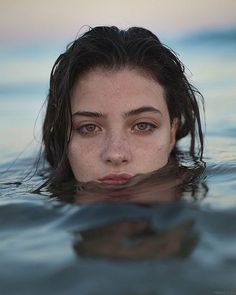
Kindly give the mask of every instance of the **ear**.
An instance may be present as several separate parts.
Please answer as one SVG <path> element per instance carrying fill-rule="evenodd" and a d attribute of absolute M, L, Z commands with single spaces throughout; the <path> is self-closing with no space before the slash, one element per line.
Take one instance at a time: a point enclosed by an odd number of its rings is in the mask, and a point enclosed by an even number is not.
<path fill-rule="evenodd" d="M 170 154 L 171 152 L 175 146 L 176 144 L 176 134 L 179 126 L 179 122 L 178 118 L 174 118 L 171 125 L 171 129 L 170 133 L 171 131 L 170 137 L 171 135 L 170 148 Z"/>

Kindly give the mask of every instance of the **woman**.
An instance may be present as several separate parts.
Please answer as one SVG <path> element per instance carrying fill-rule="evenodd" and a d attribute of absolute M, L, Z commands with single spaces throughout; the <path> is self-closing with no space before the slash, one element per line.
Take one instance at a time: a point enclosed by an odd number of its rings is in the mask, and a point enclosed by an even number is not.
<path fill-rule="evenodd" d="M 80 182 L 94 181 L 107 185 L 117 185 L 126 183 L 137 174 L 146 173 L 157 170 L 165 166 L 171 158 L 178 159 L 179 154 L 178 147 L 179 140 L 188 136 L 189 140 L 188 154 L 195 160 L 202 160 L 203 152 L 203 138 L 198 97 L 202 98 L 200 94 L 188 81 L 184 73 L 184 67 L 173 52 L 161 43 L 155 35 L 144 28 L 132 27 L 127 30 L 121 30 L 116 27 L 96 27 L 91 29 L 69 45 L 67 49 L 56 61 L 51 73 L 50 85 L 47 108 L 43 128 L 44 155 L 50 166 L 50 184 L 56 184 L 73 179 Z"/>

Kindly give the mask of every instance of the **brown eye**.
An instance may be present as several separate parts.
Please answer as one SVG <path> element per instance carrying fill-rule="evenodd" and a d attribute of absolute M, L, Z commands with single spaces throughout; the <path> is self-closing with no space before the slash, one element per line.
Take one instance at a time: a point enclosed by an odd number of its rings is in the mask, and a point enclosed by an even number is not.
<path fill-rule="evenodd" d="M 137 126 L 138 129 L 143 131 L 144 130 L 145 130 L 150 127 L 150 125 L 146 123 L 138 123 Z"/>
<path fill-rule="evenodd" d="M 83 127 L 87 130 L 85 131 L 91 132 L 95 131 L 96 127 L 94 124 L 90 124 Z"/>
<path fill-rule="evenodd" d="M 156 130 L 157 126 L 155 124 L 147 122 L 139 122 L 141 123 L 137 123 L 134 127 L 134 131 L 143 133 L 148 132 L 152 132 L 155 128 Z"/>
<path fill-rule="evenodd" d="M 100 132 L 100 128 L 97 125 L 93 124 L 86 124 L 81 126 L 77 129 L 78 131 L 81 135 L 92 135 L 98 132 L 99 130 Z"/>

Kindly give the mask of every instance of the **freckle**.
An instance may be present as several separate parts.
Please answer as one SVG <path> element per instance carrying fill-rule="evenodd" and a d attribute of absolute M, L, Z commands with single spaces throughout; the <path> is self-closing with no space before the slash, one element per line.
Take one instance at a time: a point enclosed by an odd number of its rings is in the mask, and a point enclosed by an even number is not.
<path fill-rule="evenodd" d="M 162 150 L 163 149 L 163 145 L 159 145 L 157 148 L 157 150 Z"/>

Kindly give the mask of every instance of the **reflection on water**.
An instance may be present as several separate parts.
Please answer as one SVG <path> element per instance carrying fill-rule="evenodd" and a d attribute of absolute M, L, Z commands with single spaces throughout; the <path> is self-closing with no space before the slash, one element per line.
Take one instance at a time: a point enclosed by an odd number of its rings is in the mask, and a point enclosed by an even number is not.
<path fill-rule="evenodd" d="M 53 197 L 57 196 L 61 200 L 68 202 L 75 202 L 79 204 L 107 203 L 122 202 L 150 205 L 174 202 L 183 198 L 186 192 L 190 195 L 192 199 L 201 199 L 205 197 L 207 193 L 207 186 L 204 181 L 203 171 L 205 166 L 203 162 L 199 162 L 191 166 L 183 166 L 172 160 L 165 166 L 163 168 L 153 172 L 145 174 L 139 174 L 134 177 L 126 184 L 111 186 L 113 185 L 107 185 L 93 181 L 85 183 L 79 183 L 69 182 L 56 187 L 49 188 L 49 192 L 51 190 Z M 40 190 L 36 190 L 38 193 Z"/>
<path fill-rule="evenodd" d="M 74 232 L 74 239 L 73 248 L 80 257 L 89 258 L 100 258 L 124 260 L 157 259 L 171 257 L 186 257 L 191 253 L 197 242 L 197 235 L 192 229 L 194 221 L 188 220 L 180 224 L 162 230 L 154 228 L 150 220 L 138 218 L 130 220 L 127 217 L 114 223 L 113 222 Z M 201 199 L 205 197 L 207 193 L 207 187 L 204 181 L 203 173 L 204 169 L 204 163 L 195 163 L 195 165 L 187 167 L 183 166 L 172 160 L 160 170 L 145 174 L 140 174 L 132 178 L 132 180 L 126 184 L 118 185 L 106 185 L 101 183 L 95 182 L 80 183 L 76 184 L 70 182 L 59 187 L 58 191 L 52 190 L 53 194 L 52 197 L 66 202 L 75 203 L 82 205 L 89 204 L 118 203 L 122 204 L 131 203 L 148 206 L 172 203 L 179 201 L 187 191 L 191 196 L 191 200 Z"/>
<path fill-rule="evenodd" d="M 195 233 L 191 231 L 193 222 L 189 220 L 178 225 L 167 229 L 157 230 L 153 227 L 150 220 L 137 218 L 130 220 L 126 217 L 125 219 L 114 223 L 110 221 L 109 223 L 79 231 L 74 232 L 74 239 L 73 248 L 80 257 L 89 258 L 97 258 L 135 260 L 156 258 L 177 257 L 184 257 L 190 254 L 194 248 L 197 241 Z M 112 186 L 94 182 L 74 184 L 70 182 L 61 186 L 58 192 L 54 191 L 52 197 L 66 202 L 75 203 L 82 205 L 89 204 L 118 203 L 124 204 L 131 203 L 148 206 L 166 203 L 166 204 L 179 201 L 183 196 L 184 192 L 191 192 L 191 197 L 196 199 L 199 194 L 203 181 L 201 177 L 205 165 L 196 165 L 192 167 L 179 166 L 177 162 L 170 161 L 166 166 L 159 170 L 151 173 L 137 175 L 127 184 Z M 206 197 L 207 189 L 201 191 L 201 198 Z M 75 190 L 72 194 L 73 184 Z"/>
<path fill-rule="evenodd" d="M 122 259 L 135 260 L 155 258 L 164 258 L 173 256 L 180 257 L 184 257 L 190 254 L 197 241 L 195 236 L 188 235 L 192 225 L 190 221 L 173 228 L 160 231 L 154 230 L 149 220 L 141 220 L 131 221 L 127 220 L 115 224 L 111 224 L 92 229 L 75 233 L 75 240 L 78 235 L 78 241 L 75 241 L 73 246 L 78 255 L 83 257 L 96 258 L 100 257 L 110 259 Z"/>

